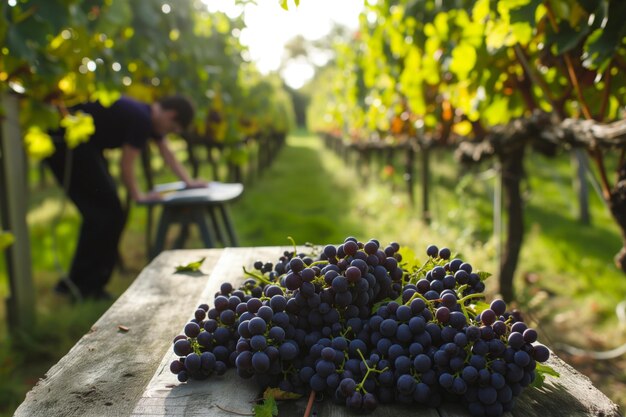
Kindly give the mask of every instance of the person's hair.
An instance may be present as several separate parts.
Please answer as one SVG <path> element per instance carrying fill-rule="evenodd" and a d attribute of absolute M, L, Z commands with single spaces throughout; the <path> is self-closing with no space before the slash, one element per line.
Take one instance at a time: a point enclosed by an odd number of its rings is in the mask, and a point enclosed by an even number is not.
<path fill-rule="evenodd" d="M 181 95 L 174 95 L 161 98 L 158 102 L 163 110 L 174 110 L 176 114 L 175 121 L 180 124 L 183 129 L 185 129 L 189 126 L 193 119 L 195 110 L 189 99 Z"/>

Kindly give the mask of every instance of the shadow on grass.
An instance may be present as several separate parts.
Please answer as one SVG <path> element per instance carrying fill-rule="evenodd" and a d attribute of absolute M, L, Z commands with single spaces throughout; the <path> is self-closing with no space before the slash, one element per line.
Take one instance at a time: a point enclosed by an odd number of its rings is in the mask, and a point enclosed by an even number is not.
<path fill-rule="evenodd" d="M 621 242 L 618 235 L 611 233 L 610 228 L 599 225 L 584 225 L 573 219 L 547 207 L 542 207 L 535 205 L 531 205 L 526 208 L 525 218 L 533 220 L 527 221 L 526 230 L 527 234 L 529 229 L 536 225 L 540 226 L 542 235 L 549 236 L 550 240 L 555 241 L 555 246 L 561 248 L 562 256 L 575 262 L 580 255 L 590 258 L 599 259 L 605 259 L 607 263 L 612 263 L 613 256 L 621 247 Z"/>

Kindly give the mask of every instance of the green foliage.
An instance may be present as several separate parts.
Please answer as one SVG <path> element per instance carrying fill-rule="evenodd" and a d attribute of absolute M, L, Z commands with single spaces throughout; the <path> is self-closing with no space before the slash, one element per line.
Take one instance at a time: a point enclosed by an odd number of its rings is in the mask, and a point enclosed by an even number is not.
<path fill-rule="evenodd" d="M 76 114 L 64 116 L 60 123 L 61 127 L 65 128 L 65 138 L 70 149 L 73 149 L 81 143 L 88 141 L 91 135 L 95 133 L 95 127 L 92 115 L 81 112 L 77 112 Z"/>
<path fill-rule="evenodd" d="M 338 130 L 354 139 L 367 139 L 389 135 L 389 120 L 400 115 L 411 121 L 416 128 L 446 142 L 451 131 L 470 137 L 494 125 L 504 124 L 533 110 L 555 111 L 562 117 L 591 117 L 600 121 L 617 119 L 619 107 L 626 103 L 624 88 L 626 77 L 622 67 L 626 56 L 626 25 L 622 18 L 626 13 L 626 3 L 607 0 L 561 0 L 557 1 L 525 0 L 487 0 L 446 2 L 402 0 L 367 1 L 359 30 L 352 41 L 337 47 L 338 55 L 334 95 L 330 98 L 324 89 L 319 91 L 327 100 L 326 112 L 317 111 L 311 118 L 312 126 L 326 126 L 328 130 Z M 313 103 L 323 100 L 315 97 Z"/>
<path fill-rule="evenodd" d="M 530 386 L 537 388 L 541 388 L 545 380 L 545 375 L 549 375 L 556 378 L 560 378 L 560 374 L 551 367 L 547 365 L 541 363 L 537 363 L 536 370 L 536 375 L 535 379 Z"/>
<path fill-rule="evenodd" d="M 272 81 L 264 87 L 271 93 L 266 102 L 256 106 L 243 106 L 256 86 L 250 79 L 264 84 L 255 67 L 245 62 L 242 56 L 245 48 L 239 43 L 238 33 L 244 27 L 241 17 L 231 19 L 222 13 L 209 13 L 202 1 L 182 0 L 167 4 L 160 0 L 23 0 L 10 5 L 6 2 L 0 3 L 0 92 L 12 90 L 22 93 L 27 100 L 22 101 L 21 122 L 32 129 L 27 145 L 37 157 L 46 157 L 51 148 L 42 132 L 59 127 L 61 120 L 59 109 L 86 100 L 100 100 L 105 106 L 111 104 L 123 93 L 147 102 L 167 94 L 178 93 L 188 96 L 197 104 L 197 127 L 203 132 L 210 109 L 218 107 L 224 121 L 221 141 L 240 141 L 243 119 L 254 119 L 261 128 L 285 132 L 290 126 L 289 115 L 292 110 L 285 99 L 282 84 Z M 89 128 L 85 119 L 66 119 L 64 123 L 69 123 L 67 140 L 73 147 L 88 137 Z"/>
<path fill-rule="evenodd" d="M 278 409 L 275 398 L 272 396 L 263 399 L 262 404 L 255 404 L 253 408 L 255 417 L 272 417 L 278 415 Z"/>

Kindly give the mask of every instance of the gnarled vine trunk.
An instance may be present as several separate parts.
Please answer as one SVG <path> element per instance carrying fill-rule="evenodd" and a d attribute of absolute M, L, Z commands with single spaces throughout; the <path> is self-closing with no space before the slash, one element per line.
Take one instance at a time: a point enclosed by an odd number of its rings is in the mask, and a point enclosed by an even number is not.
<path fill-rule="evenodd" d="M 502 170 L 502 181 L 504 192 L 505 202 L 505 209 L 508 214 L 506 229 L 507 229 L 507 236 L 503 256 L 501 261 L 499 277 L 500 292 L 504 300 L 508 302 L 512 301 L 514 297 L 514 288 L 513 284 L 514 274 L 516 269 L 523 240 L 524 229 L 523 208 L 523 204 L 520 187 L 521 182 L 524 172 L 523 166 L 524 152 L 524 146 L 522 143 L 501 156 Z"/>
<path fill-rule="evenodd" d="M 610 210 L 622 233 L 623 246 L 614 259 L 616 266 L 626 273 L 626 164 L 623 164 L 618 171 L 618 180 L 611 192 L 610 197 L 608 202 Z"/>

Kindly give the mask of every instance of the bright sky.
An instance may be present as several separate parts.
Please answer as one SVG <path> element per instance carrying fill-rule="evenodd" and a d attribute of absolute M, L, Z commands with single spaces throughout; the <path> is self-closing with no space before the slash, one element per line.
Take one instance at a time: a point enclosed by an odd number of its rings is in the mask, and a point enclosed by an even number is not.
<path fill-rule="evenodd" d="M 256 62 L 259 69 L 262 73 L 267 73 L 278 69 L 282 59 L 284 44 L 299 34 L 310 40 L 321 38 L 329 32 L 334 22 L 338 23 L 353 29 L 357 28 L 359 14 L 363 8 L 364 0 L 301 0 L 299 7 L 295 7 L 293 0 L 289 0 L 289 11 L 282 10 L 278 0 L 257 0 L 255 4 L 248 4 L 245 8 L 235 5 L 235 0 L 203 0 L 208 6 L 210 11 L 224 11 L 230 16 L 238 16 L 243 10 L 246 27 L 242 32 L 240 39 L 243 44 L 248 46 L 251 59 Z M 299 88 L 313 76 L 314 71 L 312 66 L 303 61 L 296 61 L 287 66 L 281 75 L 287 84 L 294 88 Z"/>

